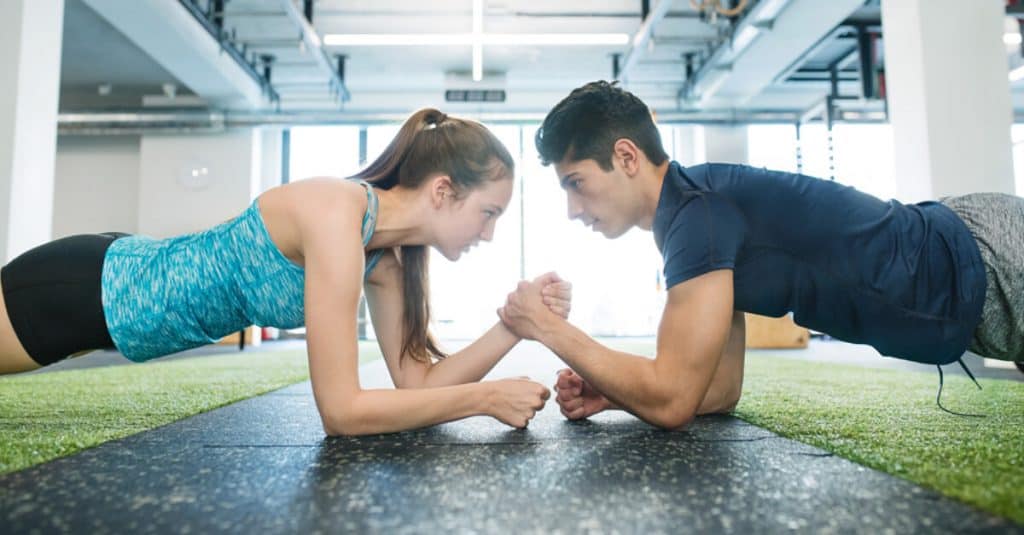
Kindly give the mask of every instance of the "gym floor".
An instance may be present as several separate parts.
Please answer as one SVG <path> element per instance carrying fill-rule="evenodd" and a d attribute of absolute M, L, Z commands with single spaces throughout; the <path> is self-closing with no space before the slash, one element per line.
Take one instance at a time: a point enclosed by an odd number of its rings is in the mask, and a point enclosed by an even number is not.
<path fill-rule="evenodd" d="M 0 478 L 0 509 L 11 531 L 78 532 L 305 532 L 366 531 L 409 532 L 454 531 L 655 532 L 722 532 L 841 531 L 853 526 L 869 532 L 1022 532 L 1013 514 L 995 514 L 807 444 L 791 440 L 734 417 L 702 417 L 684 432 L 663 433 L 622 412 L 602 414 L 587 422 L 566 422 L 551 402 L 525 431 L 511 430 L 488 418 L 473 418 L 415 432 L 358 438 L 326 438 L 320 427 L 308 382 L 304 382 Z M 521 343 L 491 376 L 529 375 L 548 384 L 561 364 L 542 347 Z M 842 343 L 815 341 L 809 351 L 783 352 L 784 357 L 829 359 L 845 353 L 854 363 L 861 357 L 877 365 L 891 362 Z M 363 384 L 372 387 L 391 386 L 382 360 L 362 366 Z M 118 356 L 99 353 L 78 359 L 74 366 L 90 366 Z M 264 344 L 260 350 L 302 347 L 299 341 Z M 1015 370 L 986 370 L 1015 380 Z M 753 366 L 752 389 L 762 376 Z M 620 343 L 637 346 L 650 341 L 634 340 Z M 765 360 L 754 350 L 752 363 Z"/>

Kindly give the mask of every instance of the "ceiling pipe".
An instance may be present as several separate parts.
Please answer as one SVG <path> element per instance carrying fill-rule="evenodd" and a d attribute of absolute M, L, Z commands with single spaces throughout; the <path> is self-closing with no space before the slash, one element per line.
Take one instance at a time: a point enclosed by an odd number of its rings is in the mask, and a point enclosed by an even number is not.
<path fill-rule="evenodd" d="M 204 111 L 154 112 L 115 112 L 61 113 L 58 117 L 58 132 L 62 135 L 114 135 L 156 133 L 217 133 L 232 128 L 250 128 L 264 126 L 358 125 L 399 124 L 407 118 L 407 113 L 349 112 L 238 112 L 208 110 Z M 667 111 L 658 113 L 658 124 L 792 124 L 810 119 L 804 110 L 692 110 L 688 111 Z M 495 112 L 475 114 L 474 118 L 489 124 L 517 124 L 527 122 L 539 122 L 545 117 L 543 112 Z M 871 119 L 874 109 L 846 110 Z"/>
<path fill-rule="evenodd" d="M 686 82 L 680 94 L 681 99 L 705 103 L 713 96 L 725 81 L 731 71 L 733 62 L 750 47 L 753 41 L 764 31 L 770 30 L 775 19 L 791 0 L 760 0 L 743 15 L 733 27 L 731 37 L 719 44 L 711 55 Z"/>
<path fill-rule="evenodd" d="M 281 5 L 287 15 L 299 29 L 303 41 L 321 70 L 329 77 L 331 89 L 337 92 L 342 102 L 350 101 L 351 96 L 343 80 L 339 75 L 323 47 L 321 39 L 309 21 L 292 0 L 280 0 Z"/>
<path fill-rule="evenodd" d="M 640 57 L 644 54 L 646 47 L 652 36 L 655 27 L 668 13 L 672 4 L 672 0 L 660 0 L 653 10 L 649 11 L 643 22 L 631 41 L 631 45 L 619 70 L 618 76 L 614 78 L 621 82 L 628 82 L 629 73 L 632 69 L 639 61 Z"/>

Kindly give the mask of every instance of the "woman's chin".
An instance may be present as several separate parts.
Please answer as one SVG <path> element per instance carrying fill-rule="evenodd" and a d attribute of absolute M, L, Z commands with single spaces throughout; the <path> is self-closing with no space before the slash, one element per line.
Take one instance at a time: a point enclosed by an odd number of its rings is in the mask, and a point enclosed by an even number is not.
<path fill-rule="evenodd" d="M 445 251 L 441 250 L 442 254 L 448 261 L 454 262 L 458 260 L 462 255 L 462 251 L 458 250 L 452 251 Z"/>

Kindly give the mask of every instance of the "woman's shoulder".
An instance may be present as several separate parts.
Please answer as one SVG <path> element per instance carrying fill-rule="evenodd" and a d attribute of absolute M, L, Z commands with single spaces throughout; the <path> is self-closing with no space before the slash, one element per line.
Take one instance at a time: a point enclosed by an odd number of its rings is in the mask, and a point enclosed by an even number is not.
<path fill-rule="evenodd" d="M 267 191 L 259 198 L 259 205 L 266 225 L 272 236 L 279 237 L 300 252 L 313 242 L 337 243 L 348 236 L 357 241 L 361 240 L 360 223 L 367 206 L 366 191 L 359 183 L 338 178 L 316 177 L 287 184 Z"/>
<path fill-rule="evenodd" d="M 288 190 L 286 200 L 296 215 L 315 221 L 332 221 L 361 218 L 367 207 L 367 196 L 366 189 L 356 181 L 331 177 L 315 177 L 288 184 L 283 188 Z"/>

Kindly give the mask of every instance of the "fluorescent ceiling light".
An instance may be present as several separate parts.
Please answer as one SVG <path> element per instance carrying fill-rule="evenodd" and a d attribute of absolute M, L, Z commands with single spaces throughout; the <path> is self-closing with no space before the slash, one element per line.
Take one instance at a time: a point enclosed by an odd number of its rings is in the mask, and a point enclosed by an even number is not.
<path fill-rule="evenodd" d="M 483 45 L 524 45 L 528 46 L 545 45 L 624 45 L 628 43 L 630 38 L 628 34 L 622 33 L 561 34 L 553 33 L 549 34 L 482 34 Z"/>
<path fill-rule="evenodd" d="M 564 34 L 483 34 L 476 36 L 470 33 L 462 34 L 327 34 L 323 40 L 325 45 L 330 46 L 456 46 L 461 45 L 470 46 L 478 43 L 484 45 L 561 46 L 612 45 L 623 45 L 629 43 L 629 35 L 622 33 Z"/>
<path fill-rule="evenodd" d="M 324 36 L 324 44 L 330 46 L 438 46 L 471 45 L 473 41 L 473 34 L 329 34 Z"/>
<path fill-rule="evenodd" d="M 1003 36 L 1003 40 L 1006 45 L 1020 45 L 1022 42 L 1022 35 L 1019 33 L 1005 33 Z"/>
<path fill-rule="evenodd" d="M 754 40 L 758 36 L 760 32 L 757 27 L 748 24 L 741 29 L 732 39 L 732 50 L 734 55 L 738 55 L 744 51 Z"/>
<path fill-rule="evenodd" d="M 1020 66 L 1010 71 L 1008 77 L 1010 82 L 1015 82 L 1024 79 L 1024 66 Z"/>
<path fill-rule="evenodd" d="M 774 20 L 779 14 L 789 1 L 790 0 L 763 0 L 756 5 L 759 9 L 757 13 L 758 19 L 763 20 Z"/>
<path fill-rule="evenodd" d="M 483 79 L 482 47 L 478 45 L 474 45 L 472 52 L 472 78 L 474 82 L 479 82 Z"/>
<path fill-rule="evenodd" d="M 472 32 L 475 39 L 472 48 L 472 77 L 474 82 L 482 81 L 483 73 L 482 45 L 478 37 L 483 33 L 483 0 L 473 0 L 473 11 Z"/>

